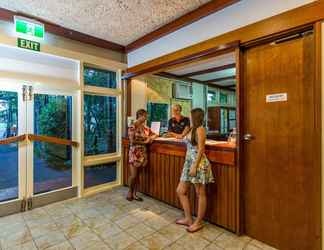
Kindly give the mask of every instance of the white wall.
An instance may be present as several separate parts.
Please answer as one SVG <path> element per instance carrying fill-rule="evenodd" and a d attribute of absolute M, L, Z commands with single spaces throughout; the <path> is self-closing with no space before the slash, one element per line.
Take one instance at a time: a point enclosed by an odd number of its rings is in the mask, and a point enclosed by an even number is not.
<path fill-rule="evenodd" d="M 243 0 L 238 3 L 231 6 L 221 11 L 208 16 L 192 24 L 159 39 L 151 43 L 128 54 L 128 66 L 130 67 L 153 59 L 170 53 L 178 50 L 198 43 L 250 24 L 298 7 L 314 1 L 315 0 Z"/>
<path fill-rule="evenodd" d="M 26 76 L 28 79 L 28 76 L 38 77 L 36 76 L 51 78 L 58 81 L 61 80 L 72 83 L 78 84 L 80 79 L 79 72 L 79 62 L 75 60 L 68 59 L 46 54 L 40 52 L 36 53 L 32 51 L 6 46 L 0 45 L 0 73 L 5 73 L 8 75 L 11 73 L 17 73 Z"/>
<path fill-rule="evenodd" d="M 132 79 L 132 85 L 131 90 L 132 88 L 131 95 L 131 113 L 133 117 L 136 117 L 136 111 L 140 109 L 145 109 L 147 108 L 147 104 L 146 91 L 147 85 L 144 79 L 140 78 L 135 78 L 137 79 Z"/>

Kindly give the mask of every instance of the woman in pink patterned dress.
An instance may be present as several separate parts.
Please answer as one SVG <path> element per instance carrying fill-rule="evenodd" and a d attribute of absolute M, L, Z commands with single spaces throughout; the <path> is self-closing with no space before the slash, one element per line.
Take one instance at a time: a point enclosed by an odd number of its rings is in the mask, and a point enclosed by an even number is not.
<path fill-rule="evenodd" d="M 139 109 L 136 114 L 136 120 L 133 124 L 129 126 L 128 131 L 129 140 L 130 144 L 129 153 L 129 165 L 130 169 L 129 186 L 129 191 L 127 196 L 127 200 L 131 201 L 133 200 L 142 201 L 144 200 L 136 195 L 136 187 L 138 180 L 138 173 L 141 168 L 146 166 L 148 162 L 147 151 L 147 145 L 151 143 L 158 135 L 152 132 L 151 129 L 145 126 L 147 118 L 147 111 L 143 109 Z"/>

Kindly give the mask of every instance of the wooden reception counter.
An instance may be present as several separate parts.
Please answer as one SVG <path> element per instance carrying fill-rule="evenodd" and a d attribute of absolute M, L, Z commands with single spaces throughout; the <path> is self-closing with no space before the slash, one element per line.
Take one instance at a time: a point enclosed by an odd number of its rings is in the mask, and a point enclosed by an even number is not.
<path fill-rule="evenodd" d="M 225 228 L 235 233 L 239 233 L 239 174 L 236 164 L 236 146 L 227 142 L 207 141 L 206 146 L 206 154 L 211 163 L 215 179 L 215 183 L 208 185 L 208 207 L 206 215 L 206 220 Z M 181 140 L 173 139 L 158 138 L 150 145 L 148 150 L 149 158 L 149 165 L 140 173 L 140 180 L 139 191 L 154 198 L 176 207 L 180 208 L 180 204 L 177 198 L 176 190 L 180 177 L 185 157 L 186 150 L 186 146 Z M 124 158 L 123 179 L 124 185 L 127 185 L 129 172 L 128 165 L 128 150 L 129 144 L 127 139 L 123 139 L 123 152 Z M 196 198 L 192 188 L 190 195 L 190 199 L 196 213 L 197 209 Z"/>

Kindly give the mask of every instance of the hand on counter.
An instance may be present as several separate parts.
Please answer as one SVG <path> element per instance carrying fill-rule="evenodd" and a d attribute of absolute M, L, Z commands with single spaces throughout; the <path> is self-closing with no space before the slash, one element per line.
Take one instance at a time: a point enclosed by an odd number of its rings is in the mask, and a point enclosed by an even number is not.
<path fill-rule="evenodd" d="M 151 137 L 148 137 L 144 142 L 145 144 L 149 144 L 153 142 L 152 141 Z"/>
<path fill-rule="evenodd" d="M 158 139 L 158 135 L 155 134 L 150 136 L 145 140 L 144 144 L 145 142 L 145 144 L 149 144 L 152 143 L 157 137 Z"/>
<path fill-rule="evenodd" d="M 179 139 L 171 137 L 159 137 L 154 140 L 159 141 L 163 141 L 178 142 L 182 142 L 182 139 Z"/>
<path fill-rule="evenodd" d="M 176 139 L 183 139 L 183 136 L 178 134 L 178 135 L 175 136 Z"/>

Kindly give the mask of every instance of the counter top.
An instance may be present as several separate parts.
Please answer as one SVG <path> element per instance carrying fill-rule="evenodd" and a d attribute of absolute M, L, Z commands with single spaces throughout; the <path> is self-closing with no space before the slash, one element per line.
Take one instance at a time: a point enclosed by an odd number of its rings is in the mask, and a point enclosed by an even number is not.
<path fill-rule="evenodd" d="M 225 142 L 227 141 L 220 141 L 206 139 L 206 150 L 213 150 L 230 151 L 235 152 L 237 147 L 236 148 L 236 144 Z M 162 144 L 177 145 L 185 147 L 185 144 L 183 140 L 181 139 L 172 138 L 158 137 L 158 138 L 154 140 L 153 144 L 158 143 Z M 124 145 L 126 143 L 127 145 L 128 141 L 128 138 L 124 138 L 123 141 Z"/>
<path fill-rule="evenodd" d="M 227 165 L 234 166 L 236 161 L 236 150 L 237 148 L 235 144 L 230 143 L 222 141 L 206 140 L 206 154 L 208 158 L 211 162 L 219 163 Z M 184 141 L 180 139 L 170 138 L 164 138 L 160 137 L 156 139 L 150 144 L 148 148 L 149 152 L 157 152 L 163 154 L 172 155 L 181 157 L 185 156 L 186 152 L 186 145 Z M 126 138 L 124 138 L 123 141 L 124 146 L 128 147 L 130 141 Z"/>

